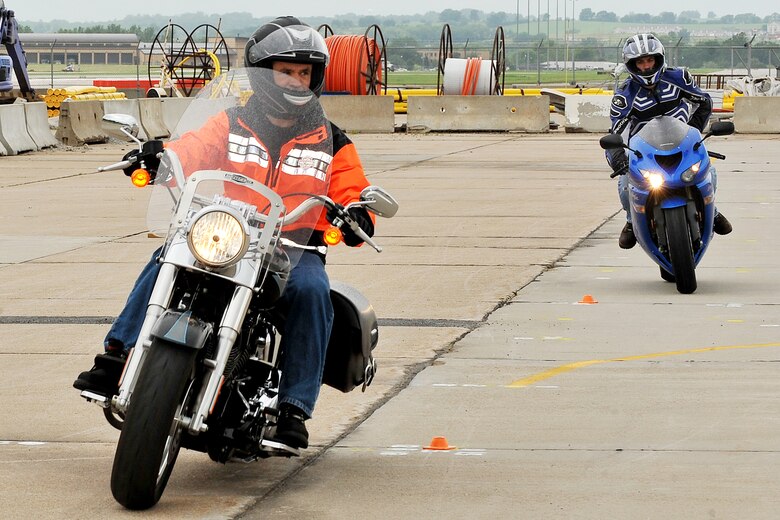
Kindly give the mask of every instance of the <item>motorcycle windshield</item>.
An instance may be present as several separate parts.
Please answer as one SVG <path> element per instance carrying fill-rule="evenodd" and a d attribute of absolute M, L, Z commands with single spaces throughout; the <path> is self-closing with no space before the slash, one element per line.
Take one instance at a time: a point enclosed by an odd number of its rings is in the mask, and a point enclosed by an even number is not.
<path fill-rule="evenodd" d="M 639 138 L 646 143 L 650 147 L 657 150 L 668 151 L 678 148 L 689 133 L 694 129 L 687 124 L 680 120 L 669 116 L 663 116 L 651 120 L 636 134 L 635 138 Z"/>
<path fill-rule="evenodd" d="M 316 245 L 312 233 L 327 226 L 322 205 L 315 205 L 292 218 L 287 218 L 303 201 L 328 194 L 332 154 L 332 131 L 317 97 L 291 77 L 268 69 L 246 68 L 229 71 L 206 84 L 188 105 L 170 141 L 166 143 L 150 202 L 147 221 L 151 232 L 169 238 L 186 233 L 187 219 L 208 205 L 219 204 L 232 207 L 244 216 L 249 226 L 262 220 L 263 215 L 275 214 L 271 221 L 281 221 L 281 235 L 301 245 Z M 291 262 L 297 256 L 288 251 Z"/>

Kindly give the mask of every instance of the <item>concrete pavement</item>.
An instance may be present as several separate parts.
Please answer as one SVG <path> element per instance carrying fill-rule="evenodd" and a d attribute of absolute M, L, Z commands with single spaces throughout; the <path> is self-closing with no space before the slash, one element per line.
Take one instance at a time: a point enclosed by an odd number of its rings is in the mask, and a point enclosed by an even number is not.
<path fill-rule="evenodd" d="M 358 286 L 374 304 L 381 321 L 378 378 L 366 393 L 341 394 L 325 387 L 310 429 L 314 446 L 301 459 L 221 466 L 196 453 L 183 453 L 160 505 L 143 515 L 152 518 L 331 518 L 361 515 L 373 518 L 486 518 L 725 517 L 771 518 L 777 508 L 779 417 L 778 390 L 777 246 L 766 239 L 778 217 L 777 141 L 759 136 L 711 140 L 712 148 L 729 156 L 721 166 L 719 205 L 735 224 L 734 234 L 715 241 L 699 269 L 699 290 L 692 296 L 678 295 L 641 251 L 617 249 L 617 197 L 594 136 L 557 133 L 551 135 L 481 134 L 354 136 L 371 181 L 390 190 L 402 204 L 395 219 L 379 222 L 377 239 L 386 252 L 337 248 L 328 256 L 330 277 Z M 70 385 L 77 372 L 88 367 L 112 316 L 117 313 L 136 274 L 158 242 L 145 236 L 144 191 L 132 189 L 120 173 L 94 174 L 96 165 L 112 163 L 124 150 L 115 144 L 3 158 L 0 186 L 0 411 L 0 507 L 13 518 L 131 517 L 111 500 L 108 482 L 116 434 Z M 456 450 L 432 453 L 423 449 L 434 435 L 445 435 Z M 597 305 L 576 304 L 586 292 L 597 297 Z"/>

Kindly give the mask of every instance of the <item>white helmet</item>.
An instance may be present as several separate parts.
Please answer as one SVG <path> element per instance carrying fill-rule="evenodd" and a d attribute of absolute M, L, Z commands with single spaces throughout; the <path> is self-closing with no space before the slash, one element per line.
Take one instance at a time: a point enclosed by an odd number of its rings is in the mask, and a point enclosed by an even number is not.
<path fill-rule="evenodd" d="M 652 88 L 657 84 L 661 76 L 666 69 L 664 46 L 653 34 L 637 34 L 627 39 L 622 51 L 623 61 L 630 75 L 643 86 L 647 88 Z M 655 60 L 655 64 L 652 70 L 648 71 L 640 71 L 636 65 L 637 58 L 652 56 Z"/>

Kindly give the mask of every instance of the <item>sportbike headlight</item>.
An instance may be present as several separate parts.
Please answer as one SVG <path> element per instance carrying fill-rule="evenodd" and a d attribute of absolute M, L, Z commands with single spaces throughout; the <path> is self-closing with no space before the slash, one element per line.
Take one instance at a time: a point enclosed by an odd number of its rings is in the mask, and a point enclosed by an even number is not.
<path fill-rule="evenodd" d="M 692 181 L 701 170 L 701 160 L 693 165 L 688 169 L 682 173 L 681 178 L 682 181 L 688 183 Z"/>
<path fill-rule="evenodd" d="M 223 268 L 234 264 L 240 260 L 246 252 L 249 246 L 249 234 L 242 217 L 238 214 L 232 212 L 230 208 L 212 206 L 203 209 L 194 217 L 188 231 L 188 245 L 192 253 L 199 262 L 209 267 L 216 268 Z"/>
<path fill-rule="evenodd" d="M 641 173 L 646 181 L 652 189 L 657 189 L 663 186 L 665 181 L 663 175 L 658 173 L 647 170 L 640 170 Z"/>

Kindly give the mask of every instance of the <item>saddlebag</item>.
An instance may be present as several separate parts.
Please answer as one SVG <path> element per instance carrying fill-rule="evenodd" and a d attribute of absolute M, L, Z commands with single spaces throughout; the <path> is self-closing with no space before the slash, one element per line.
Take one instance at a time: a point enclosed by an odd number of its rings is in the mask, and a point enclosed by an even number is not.
<path fill-rule="evenodd" d="M 357 290 L 343 283 L 331 282 L 331 298 L 334 309 L 334 321 L 328 347 L 323 378 L 323 383 L 343 392 L 349 392 L 359 385 L 369 385 L 376 369 L 371 353 L 378 341 L 378 329 L 376 315 L 368 300 Z"/>

